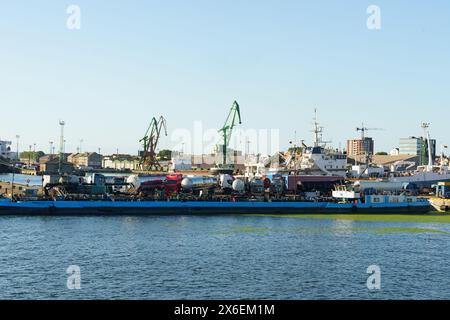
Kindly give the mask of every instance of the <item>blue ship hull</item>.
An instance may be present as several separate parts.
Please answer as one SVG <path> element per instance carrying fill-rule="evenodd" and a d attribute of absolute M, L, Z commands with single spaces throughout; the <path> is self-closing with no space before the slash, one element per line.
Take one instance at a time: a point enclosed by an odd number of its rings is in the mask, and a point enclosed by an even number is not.
<path fill-rule="evenodd" d="M 193 201 L 189 202 L 171 201 L 136 201 L 132 202 L 82 201 L 35 201 L 13 202 L 1 200 L 0 205 L 0 215 L 148 215 L 177 214 L 181 215 L 190 214 L 203 214 L 207 215 L 218 214 L 303 214 L 326 213 L 379 213 L 384 214 L 407 213 L 413 214 L 430 212 L 432 208 L 428 201 L 424 201 L 397 203 L 384 203 L 380 204 L 372 203 L 345 204 L 330 202 L 213 202 Z"/>

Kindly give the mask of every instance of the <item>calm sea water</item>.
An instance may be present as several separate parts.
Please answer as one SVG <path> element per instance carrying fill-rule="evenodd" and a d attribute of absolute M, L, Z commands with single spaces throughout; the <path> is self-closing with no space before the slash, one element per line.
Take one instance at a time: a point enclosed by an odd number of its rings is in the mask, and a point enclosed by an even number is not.
<path fill-rule="evenodd" d="M 450 224 L 440 223 L 380 222 L 346 221 L 334 219 L 320 219 L 238 216 L 152 216 L 146 217 L 0 217 L 0 299 L 265 299 L 450 299 Z M 369 291 L 366 285 L 368 275 L 366 271 L 369 265 L 378 265 L 381 269 L 381 290 Z M 72 264 L 81 268 L 81 290 L 67 289 L 67 269 Z"/>

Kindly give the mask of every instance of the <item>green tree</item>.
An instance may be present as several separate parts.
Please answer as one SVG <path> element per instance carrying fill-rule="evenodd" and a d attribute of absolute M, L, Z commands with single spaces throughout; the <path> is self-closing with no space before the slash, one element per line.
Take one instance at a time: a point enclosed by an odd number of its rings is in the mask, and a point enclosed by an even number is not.
<path fill-rule="evenodd" d="M 386 156 L 389 154 L 386 152 L 379 152 L 377 153 L 375 154 L 377 155 L 382 156 Z"/>
<path fill-rule="evenodd" d="M 170 150 L 164 149 L 160 151 L 159 151 L 157 155 L 160 160 L 170 160 L 172 156 L 172 151 Z"/>
<path fill-rule="evenodd" d="M 20 152 L 20 158 L 23 159 L 27 159 L 36 160 L 45 155 L 46 154 L 42 151 L 37 151 L 35 152 L 31 151 Z"/>

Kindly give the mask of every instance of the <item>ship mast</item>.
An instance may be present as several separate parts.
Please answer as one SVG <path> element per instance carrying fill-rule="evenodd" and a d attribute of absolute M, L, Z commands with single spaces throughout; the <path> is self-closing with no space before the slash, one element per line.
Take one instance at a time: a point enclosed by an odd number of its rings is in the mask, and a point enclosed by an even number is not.
<path fill-rule="evenodd" d="M 315 108 L 314 111 L 313 126 L 314 124 L 313 135 L 314 133 L 313 142 L 314 147 L 318 147 L 319 145 L 320 140 L 319 135 L 321 134 L 322 130 L 323 129 L 319 127 L 319 123 L 317 121 L 317 108 Z"/>
<path fill-rule="evenodd" d="M 314 109 L 314 113 L 313 124 L 314 128 L 312 132 L 313 132 L 313 143 L 314 147 L 325 147 L 326 144 L 331 142 L 329 141 L 323 141 L 323 131 L 324 127 L 319 125 L 319 123 L 317 119 L 317 108 Z"/>

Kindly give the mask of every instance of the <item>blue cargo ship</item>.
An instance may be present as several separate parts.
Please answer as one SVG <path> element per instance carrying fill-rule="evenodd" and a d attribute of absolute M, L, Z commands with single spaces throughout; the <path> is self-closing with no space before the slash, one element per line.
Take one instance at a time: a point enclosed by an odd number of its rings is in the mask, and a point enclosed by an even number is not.
<path fill-rule="evenodd" d="M 203 214 L 207 215 L 218 214 L 299 214 L 330 213 L 380 213 L 384 214 L 405 213 L 426 213 L 431 211 L 429 200 L 403 196 L 367 196 L 362 200 L 339 202 L 320 202 L 282 201 L 278 202 L 250 201 L 136 201 L 23 201 L 12 202 L 8 199 L 0 199 L 0 215 L 133 215 L 190 214 Z"/>

